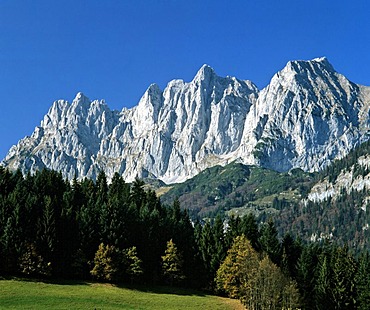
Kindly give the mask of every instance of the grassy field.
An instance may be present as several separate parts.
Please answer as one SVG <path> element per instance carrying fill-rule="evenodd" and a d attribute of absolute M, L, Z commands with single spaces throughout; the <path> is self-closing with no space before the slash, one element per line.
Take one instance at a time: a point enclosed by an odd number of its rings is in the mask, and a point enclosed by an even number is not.
<path fill-rule="evenodd" d="M 5 280 L 0 280 L 0 309 L 85 309 L 159 309 L 174 309 L 178 310 L 183 309 L 230 309 L 239 310 L 244 308 L 238 301 L 215 296 L 205 295 L 200 292 L 196 291 L 164 287 L 138 287 L 132 288 L 115 286 L 108 284 L 77 282 L 48 283 L 33 281 Z"/>

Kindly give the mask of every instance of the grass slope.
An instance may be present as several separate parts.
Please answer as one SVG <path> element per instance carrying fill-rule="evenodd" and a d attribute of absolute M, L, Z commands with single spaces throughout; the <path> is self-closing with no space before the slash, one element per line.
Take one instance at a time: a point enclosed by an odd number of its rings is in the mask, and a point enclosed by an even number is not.
<path fill-rule="evenodd" d="M 161 197 L 161 201 L 167 204 L 171 203 L 175 197 L 179 198 L 181 205 L 189 210 L 190 214 L 193 218 L 198 217 L 214 216 L 216 213 L 226 211 L 235 208 L 260 208 L 264 209 L 272 206 L 274 200 L 297 201 L 307 192 L 312 183 L 314 175 L 295 169 L 289 172 L 282 173 L 258 167 L 244 165 L 240 163 L 234 162 L 223 167 L 217 166 L 206 169 L 193 178 L 183 183 L 174 185 L 165 193 Z"/>
<path fill-rule="evenodd" d="M 106 310 L 113 309 L 188 309 L 236 309 L 234 310 L 244 309 L 239 301 L 215 296 L 205 295 L 200 292 L 182 289 L 163 287 L 137 287 L 133 288 L 119 287 L 107 284 L 72 282 L 64 282 L 56 284 L 31 281 L 7 280 L 0 280 L 0 309 L 102 309 Z"/>

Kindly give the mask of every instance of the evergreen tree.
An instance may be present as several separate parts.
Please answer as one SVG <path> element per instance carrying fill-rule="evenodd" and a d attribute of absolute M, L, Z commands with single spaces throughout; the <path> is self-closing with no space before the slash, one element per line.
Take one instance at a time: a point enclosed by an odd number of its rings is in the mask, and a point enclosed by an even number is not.
<path fill-rule="evenodd" d="M 297 243 L 290 234 L 286 234 L 283 239 L 282 242 L 282 249 L 281 268 L 284 274 L 287 276 L 295 278 L 297 274 L 297 263 L 301 253 L 301 247 L 298 241 Z"/>
<path fill-rule="evenodd" d="M 108 194 L 109 200 L 115 199 L 119 201 L 120 204 L 125 204 L 128 202 L 130 194 L 130 187 L 118 173 L 116 172 L 113 177 L 109 186 Z"/>
<path fill-rule="evenodd" d="M 213 269 L 215 266 L 215 264 L 212 264 L 212 260 L 215 256 L 216 251 L 215 246 L 215 239 L 213 235 L 213 231 L 211 225 L 208 220 L 204 225 L 201 231 L 200 244 L 200 251 L 201 257 L 203 264 L 207 277 L 207 285 L 212 287 L 214 279 L 217 269 Z"/>
<path fill-rule="evenodd" d="M 54 204 L 52 199 L 50 196 L 46 196 L 45 199 L 42 218 L 41 216 L 39 223 L 38 239 L 40 242 L 41 255 L 49 262 L 54 263 L 53 258 L 56 247 L 57 240 L 56 231 L 56 224 Z"/>
<path fill-rule="evenodd" d="M 85 179 L 81 184 L 81 189 L 84 197 L 86 197 L 85 203 L 80 207 L 77 216 L 78 227 L 80 239 L 79 252 L 83 252 L 82 258 L 86 261 L 81 265 L 83 265 L 83 274 L 86 279 L 90 274 L 88 264 L 88 262 L 93 260 L 96 252 L 96 250 L 101 242 L 100 238 L 99 223 L 99 210 L 96 205 L 96 189 L 95 185 L 91 180 Z M 82 263 L 82 261 L 78 262 Z"/>
<path fill-rule="evenodd" d="M 241 223 L 240 217 L 236 217 L 232 215 L 229 219 L 227 223 L 227 228 L 225 240 L 226 244 L 226 247 L 229 248 L 231 247 L 236 237 L 242 235 L 240 227 L 240 223 Z"/>
<path fill-rule="evenodd" d="M 205 267 L 205 263 L 202 258 L 201 242 L 202 234 L 202 226 L 198 219 L 194 224 L 194 228 L 193 232 L 194 234 L 195 250 L 195 254 L 194 259 L 193 270 L 194 280 L 196 284 L 195 286 L 198 287 L 206 287 L 208 284 L 208 279 Z"/>
<path fill-rule="evenodd" d="M 296 276 L 297 282 L 302 298 L 303 305 L 308 309 L 315 309 L 315 291 L 314 293 L 315 285 L 315 269 L 318 264 L 318 255 L 319 250 L 317 245 L 306 245 L 302 250 L 296 266 L 297 274 Z"/>
<path fill-rule="evenodd" d="M 281 255 L 281 250 L 280 243 L 278 239 L 278 234 L 274 224 L 271 218 L 270 218 L 267 223 L 264 223 L 261 229 L 260 236 L 260 242 L 262 250 L 266 253 L 267 253 L 270 258 L 275 264 L 279 264 L 280 263 Z"/>
<path fill-rule="evenodd" d="M 131 189 L 130 197 L 130 201 L 135 205 L 137 209 L 140 209 L 143 204 L 144 206 L 146 196 L 145 192 L 143 188 L 143 187 L 145 184 L 143 181 L 137 178 L 136 178 L 132 184 Z"/>
<path fill-rule="evenodd" d="M 316 307 L 319 309 L 335 309 L 335 306 L 333 305 L 331 291 L 332 285 L 331 281 L 330 262 L 326 253 L 322 253 L 319 258 L 319 264 L 317 270 L 315 289 L 315 297 Z"/>
<path fill-rule="evenodd" d="M 256 218 L 253 213 L 248 213 L 248 214 L 244 216 L 241 220 L 241 222 L 240 233 L 245 235 L 248 240 L 250 240 L 251 243 L 253 247 L 256 251 L 260 251 L 259 236 L 259 232 Z"/>
<path fill-rule="evenodd" d="M 358 269 L 356 273 L 355 279 L 356 285 L 356 293 L 357 309 L 362 310 L 369 309 L 370 301 L 370 257 L 369 252 L 367 252 L 359 257 Z"/>
<path fill-rule="evenodd" d="M 334 304 L 336 309 L 354 309 L 355 305 L 355 284 L 356 264 L 353 257 L 351 256 L 346 248 L 339 248 L 334 249 L 331 260 L 332 276 L 332 287 L 331 291 L 333 299 Z"/>
<path fill-rule="evenodd" d="M 17 262 L 21 254 L 23 245 L 23 237 L 22 228 L 20 225 L 19 216 L 20 218 L 19 210 L 19 206 L 15 204 L 15 207 L 6 220 L 6 222 L 2 238 L 2 242 L 4 259 L 4 272 L 10 274 L 14 274 L 17 270 Z"/>
<path fill-rule="evenodd" d="M 220 216 L 216 216 L 214 223 L 212 227 L 214 242 L 214 254 L 211 261 L 211 270 L 217 270 L 222 262 L 225 258 L 227 253 L 227 248 L 226 250 L 225 243 L 224 226 Z"/>
<path fill-rule="evenodd" d="M 100 207 L 107 202 L 108 198 L 108 188 L 106 175 L 104 171 L 100 171 L 100 172 L 98 175 L 96 182 L 97 194 L 96 199 L 96 203 L 98 208 Z"/>

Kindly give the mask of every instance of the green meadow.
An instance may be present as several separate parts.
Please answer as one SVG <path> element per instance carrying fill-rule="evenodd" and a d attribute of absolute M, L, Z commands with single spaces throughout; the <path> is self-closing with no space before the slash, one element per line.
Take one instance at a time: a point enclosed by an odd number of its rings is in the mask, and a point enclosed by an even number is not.
<path fill-rule="evenodd" d="M 35 281 L 19 280 L 0 280 L 0 309 L 67 309 L 71 310 L 78 309 L 102 309 L 106 310 L 113 309 L 151 309 L 155 310 L 174 309 L 178 310 L 185 309 L 200 309 L 204 310 L 209 309 L 215 310 L 220 309 L 238 310 L 243 308 L 239 301 L 221 297 L 204 294 L 198 291 L 159 286 L 155 287 L 138 286 L 132 287 L 127 286 L 123 287 L 109 284 L 105 284 L 82 282 L 68 282 L 48 283 Z"/>

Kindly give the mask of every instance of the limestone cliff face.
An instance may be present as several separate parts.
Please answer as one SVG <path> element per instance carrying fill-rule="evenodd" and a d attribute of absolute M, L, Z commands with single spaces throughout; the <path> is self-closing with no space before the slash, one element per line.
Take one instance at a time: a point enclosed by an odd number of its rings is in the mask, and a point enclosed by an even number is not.
<path fill-rule="evenodd" d="M 351 148 L 369 138 L 369 107 L 370 103 L 369 88 L 352 83 L 343 76 L 335 71 L 326 58 L 318 58 L 311 61 L 293 61 L 288 63 L 286 67 L 275 75 L 268 86 L 262 90 L 256 103 L 251 109 L 246 119 L 243 137 L 238 155 L 249 162 L 280 171 L 284 171 L 298 167 L 308 171 L 316 171 L 324 167 L 332 160 L 346 155 Z"/>
<path fill-rule="evenodd" d="M 117 171 L 129 182 L 136 177 L 156 177 L 167 183 L 184 181 L 208 167 L 237 160 L 250 164 L 256 164 L 281 171 L 297 167 L 311 171 L 320 169 L 336 158 L 344 156 L 357 144 L 369 138 L 369 128 L 370 88 L 354 84 L 336 72 L 325 58 L 289 62 L 286 67 L 275 75 L 268 86 L 260 92 L 252 82 L 239 80 L 233 77 L 220 78 L 210 66 L 204 65 L 190 83 L 179 80 L 171 81 L 163 91 L 155 84 L 151 84 L 136 107 L 120 111 L 111 111 L 104 101 L 91 101 L 80 92 L 71 103 L 61 100 L 55 102 L 31 136 L 23 139 L 10 149 L 2 164 L 12 169 L 20 168 L 23 172 L 32 171 L 45 167 L 61 171 L 65 177 L 95 177 L 103 168 L 110 178 Z"/>

